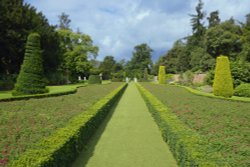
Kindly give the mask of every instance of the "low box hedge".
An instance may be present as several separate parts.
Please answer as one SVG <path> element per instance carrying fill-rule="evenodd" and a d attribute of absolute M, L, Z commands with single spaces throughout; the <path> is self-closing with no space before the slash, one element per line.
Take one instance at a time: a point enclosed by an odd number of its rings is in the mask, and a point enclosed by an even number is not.
<path fill-rule="evenodd" d="M 51 93 L 40 94 L 28 95 L 14 96 L 6 98 L 4 98 L 0 99 L 0 102 L 7 102 L 12 101 L 23 100 L 27 100 L 33 98 L 39 99 L 40 98 L 53 97 L 65 95 L 73 94 L 77 92 L 77 88 L 84 87 L 88 85 L 81 85 L 74 88 L 73 88 L 69 90 L 59 92 Z"/>
<path fill-rule="evenodd" d="M 162 103 L 148 91 L 140 85 L 138 83 L 137 86 L 149 109 L 156 122 L 160 129 L 164 140 L 169 145 L 170 149 L 176 160 L 179 166 L 187 167 L 202 166 L 206 167 L 225 166 L 229 166 L 224 158 L 223 159 L 220 153 L 215 151 L 210 145 L 208 141 L 197 133 L 183 124 L 174 113 L 173 113 Z"/>
<path fill-rule="evenodd" d="M 121 96 L 127 85 L 125 84 L 118 88 L 113 91 L 95 104 L 85 112 L 81 114 L 69 121 L 68 125 L 60 129 L 55 133 L 49 137 L 36 144 L 34 148 L 28 150 L 21 156 L 10 164 L 11 167 L 58 167 L 66 167 L 70 165 L 82 150 L 90 138 L 94 133 L 105 117 L 110 110 L 114 103 L 118 101 L 119 97 Z"/>

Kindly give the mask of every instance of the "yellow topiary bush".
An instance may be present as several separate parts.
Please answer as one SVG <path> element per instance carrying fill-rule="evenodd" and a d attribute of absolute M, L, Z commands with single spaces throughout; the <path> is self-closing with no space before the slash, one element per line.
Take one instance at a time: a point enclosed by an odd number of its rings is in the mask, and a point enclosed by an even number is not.
<path fill-rule="evenodd" d="M 165 84 L 166 80 L 165 82 L 165 74 L 166 76 L 165 71 L 165 66 L 160 66 L 159 69 L 158 76 L 158 80 L 159 84 Z"/>
<path fill-rule="evenodd" d="M 219 96 L 227 97 L 231 97 L 233 94 L 233 82 L 230 69 L 230 64 L 227 56 L 218 56 L 216 60 L 216 64 L 214 80 L 213 87 L 213 91 L 214 95 Z"/>

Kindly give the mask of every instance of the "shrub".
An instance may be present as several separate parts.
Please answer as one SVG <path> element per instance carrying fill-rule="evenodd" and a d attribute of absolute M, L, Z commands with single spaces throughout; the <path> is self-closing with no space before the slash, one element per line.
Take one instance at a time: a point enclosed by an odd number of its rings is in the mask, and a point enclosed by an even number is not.
<path fill-rule="evenodd" d="M 160 129 L 165 142 L 169 145 L 170 149 L 176 160 L 179 166 L 186 167 L 192 167 L 201 166 L 203 167 L 228 166 L 227 162 L 223 158 L 219 152 L 215 151 L 213 147 L 208 140 L 197 133 L 183 124 L 183 122 L 162 103 L 147 90 L 140 85 L 137 85 L 141 94 L 145 101 L 151 113 Z"/>
<path fill-rule="evenodd" d="M 43 65 L 41 52 L 40 41 L 40 35 L 36 33 L 33 33 L 28 36 L 28 41 L 27 39 L 25 54 L 23 63 L 14 88 L 13 95 L 37 94 L 45 93 L 49 91 L 45 88 L 47 83 L 46 79 L 44 77 Z"/>
<path fill-rule="evenodd" d="M 86 145 L 89 140 L 94 133 L 102 122 L 113 106 L 119 99 L 126 87 L 126 83 L 113 91 L 102 99 L 96 103 L 86 111 L 72 119 L 65 127 L 60 129 L 55 133 L 36 144 L 37 147 L 27 150 L 16 160 L 12 162 L 9 166 L 12 167 L 63 167 L 70 166 L 74 160 L 79 154 Z"/>
<path fill-rule="evenodd" d="M 143 81 L 148 81 L 148 69 L 146 67 L 144 70 Z"/>
<path fill-rule="evenodd" d="M 231 97 L 233 94 L 233 83 L 230 69 L 230 65 L 229 62 L 228 57 L 224 56 L 218 56 L 216 60 L 216 64 L 214 80 L 213 85 L 213 91 L 214 95 L 218 96 Z"/>
<path fill-rule="evenodd" d="M 159 84 L 165 84 L 166 80 L 165 82 L 165 74 L 166 76 L 165 71 L 165 66 L 160 66 L 159 69 L 158 76 L 158 80 Z"/>
<path fill-rule="evenodd" d="M 244 83 L 242 84 L 237 87 L 236 88 L 234 94 L 234 95 L 242 97 L 250 97 L 250 83 Z"/>
<path fill-rule="evenodd" d="M 88 81 L 89 84 L 101 84 L 101 80 L 99 75 L 90 75 Z"/>

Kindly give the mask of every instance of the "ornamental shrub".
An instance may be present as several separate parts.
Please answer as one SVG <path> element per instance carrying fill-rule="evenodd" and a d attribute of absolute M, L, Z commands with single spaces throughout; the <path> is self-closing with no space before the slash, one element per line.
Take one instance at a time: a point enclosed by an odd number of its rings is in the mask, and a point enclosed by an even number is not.
<path fill-rule="evenodd" d="M 14 90 L 12 93 L 14 95 L 36 94 L 39 94 L 49 92 L 46 88 L 46 86 L 47 82 L 44 76 L 43 64 L 42 55 L 40 44 L 40 35 L 36 33 L 31 33 L 28 37 L 26 45 L 26 47 L 24 59 L 19 75 L 18 75 Z"/>
<path fill-rule="evenodd" d="M 165 84 L 166 80 L 165 82 L 165 74 L 166 76 L 165 71 L 165 66 L 159 66 L 158 79 L 159 84 Z"/>
<path fill-rule="evenodd" d="M 250 97 L 250 83 L 243 83 L 237 87 L 236 88 L 234 94 L 234 95 L 242 97 Z"/>
<path fill-rule="evenodd" d="M 99 75 L 90 75 L 88 81 L 89 84 L 101 84 L 101 80 Z"/>
<path fill-rule="evenodd" d="M 214 80 L 213 85 L 213 91 L 214 95 L 219 96 L 227 97 L 231 97 L 233 94 L 233 84 L 230 67 L 229 61 L 227 56 L 218 56 L 216 60 L 216 64 Z"/>

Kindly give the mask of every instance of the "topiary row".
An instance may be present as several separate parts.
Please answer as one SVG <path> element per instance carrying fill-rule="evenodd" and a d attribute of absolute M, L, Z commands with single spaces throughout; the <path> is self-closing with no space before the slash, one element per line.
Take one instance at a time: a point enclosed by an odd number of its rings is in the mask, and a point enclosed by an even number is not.
<path fill-rule="evenodd" d="M 213 151 L 213 149 L 210 145 L 208 141 L 197 133 L 184 125 L 178 118 L 175 114 L 169 111 L 170 110 L 148 91 L 140 85 L 138 85 L 139 90 L 147 105 L 151 113 L 159 127 L 162 133 L 162 135 L 165 141 L 169 146 L 171 151 L 175 158 L 179 166 L 186 167 L 190 167 L 199 166 L 203 167 L 212 166 L 210 167 L 217 166 L 229 166 L 224 158 L 223 159 L 220 153 Z"/>
<path fill-rule="evenodd" d="M 66 127 L 60 129 L 55 133 L 49 137 L 36 144 L 34 148 L 28 150 L 21 156 L 16 160 L 10 164 L 10 167 L 53 167 L 51 166 L 65 167 L 69 166 L 79 154 L 82 150 L 103 120 L 108 113 L 111 109 L 114 103 L 116 103 L 126 88 L 126 83 L 113 91 L 105 97 L 99 101 L 89 109 L 85 112 L 79 115 L 70 121 Z"/>
<path fill-rule="evenodd" d="M 14 91 L 11 93 L 14 95 L 37 94 L 45 93 L 49 90 L 45 88 L 47 83 L 45 78 L 44 77 L 43 65 L 41 48 L 40 43 L 40 35 L 36 33 L 31 33 L 28 37 L 26 45 L 24 60 L 19 74 L 17 78 L 17 81 L 15 85 Z"/>

